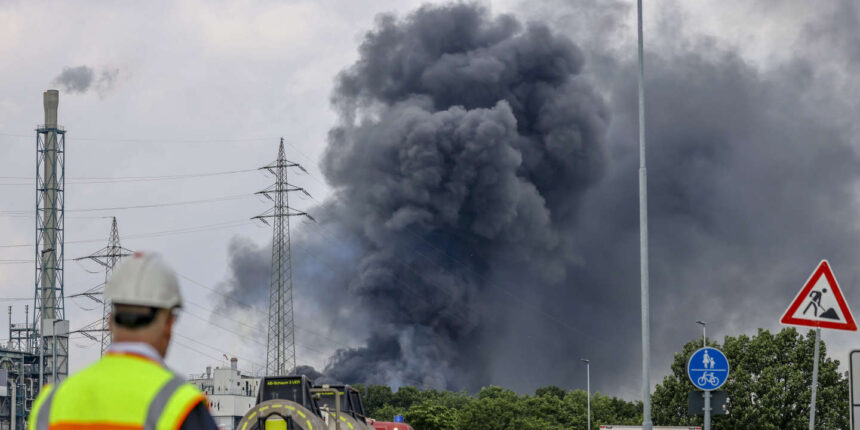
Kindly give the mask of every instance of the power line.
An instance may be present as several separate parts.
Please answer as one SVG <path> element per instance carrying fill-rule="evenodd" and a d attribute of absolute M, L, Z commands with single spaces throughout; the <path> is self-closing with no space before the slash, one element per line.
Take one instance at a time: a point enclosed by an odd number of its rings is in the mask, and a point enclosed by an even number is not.
<path fill-rule="evenodd" d="M 276 137 L 254 137 L 232 138 L 210 138 L 188 139 L 160 138 L 115 138 L 93 137 L 74 137 L 70 136 L 69 140 L 101 142 L 139 143 L 196 143 L 219 142 L 240 142 L 265 141 L 278 138 Z M 0 132 L 0 136 L 30 138 L 32 138 L 32 135 L 9 133 Z"/>
<path fill-rule="evenodd" d="M 251 172 L 255 172 L 259 169 L 243 169 L 241 170 L 235 170 L 186 174 L 139 176 L 99 177 L 71 177 L 66 179 L 66 184 L 88 184 L 111 183 L 140 182 L 174 180 L 205 177 L 230 175 Z M 30 176 L 0 176 L 0 180 L 28 180 L 26 182 L 0 183 L 0 185 L 22 185 L 33 186 L 35 183 Z"/>
<path fill-rule="evenodd" d="M 126 206 L 95 208 L 73 209 L 66 209 L 66 212 L 85 212 L 108 211 L 116 211 L 132 209 L 154 208 L 159 207 L 177 206 L 206 203 L 241 199 L 252 196 L 252 194 L 237 194 L 239 195 L 234 195 L 205 199 L 153 204 Z M 8 210 L 4 211 L 0 211 L 0 214 L 28 214 L 32 212 L 31 210 Z"/>
<path fill-rule="evenodd" d="M 243 306 L 253 308 L 256 306 L 243 302 L 231 297 L 227 294 L 223 292 L 199 282 L 181 273 L 176 272 L 178 276 L 194 284 Z M 340 348 L 349 348 L 349 346 L 343 343 L 330 338 L 323 334 L 297 325 L 296 328 L 314 335 L 326 340 Z M 258 330 L 258 327 L 255 327 L 243 322 L 219 314 L 219 318 L 225 319 L 254 330 Z M 211 308 L 202 305 L 192 301 L 186 300 L 191 304 L 200 308 L 206 311 L 213 312 Z M 314 351 L 322 353 L 321 351 L 316 350 Z"/>
<path fill-rule="evenodd" d="M 319 337 L 340 348 L 349 348 L 350 346 L 330 338 L 316 331 L 308 329 L 296 324 L 297 329 Z M 222 314 L 218 314 L 218 317 L 235 323 L 254 330 L 258 330 L 259 328 L 238 320 L 225 316 Z M 187 299 L 185 301 L 192 305 L 210 313 L 214 313 L 213 309 Z M 210 290 L 224 297 L 229 299 L 231 298 L 224 293 L 215 290 Z"/>
<path fill-rule="evenodd" d="M 181 334 L 175 331 L 174 334 L 186 340 L 210 349 L 214 351 L 224 353 L 221 349 L 206 343 L 201 342 L 191 337 Z M 264 366 L 260 363 L 239 355 L 230 353 L 230 355 L 243 360 L 245 362 L 247 362 L 257 367 L 262 367 Z"/>
<path fill-rule="evenodd" d="M 128 235 L 122 236 L 126 239 L 135 239 L 167 236 L 223 229 L 234 228 L 242 226 L 249 226 L 254 225 L 243 219 L 212 224 L 188 227 L 177 229 Z M 76 244 L 85 243 L 104 242 L 103 238 L 98 239 L 86 239 L 82 240 L 66 241 L 66 244 Z M 34 244 L 15 244 L 11 245 L 0 245 L 0 248 L 17 248 L 34 247 Z M 18 263 L 22 262 L 33 263 L 33 260 L 14 260 Z M 1 263 L 6 260 L 0 260 Z"/>
<path fill-rule="evenodd" d="M 250 340 L 255 343 L 262 346 L 266 346 L 266 343 L 258 340 L 252 337 L 248 337 L 247 334 L 243 334 L 220 325 L 214 323 L 201 316 L 191 312 L 186 309 L 181 314 L 186 314 L 202 321 L 215 327 L 219 329 L 233 334 L 240 337 L 240 339 L 245 339 Z M 325 352 L 319 350 L 302 344 L 297 344 L 297 346 L 300 346 L 308 350 L 322 354 L 325 354 Z"/>

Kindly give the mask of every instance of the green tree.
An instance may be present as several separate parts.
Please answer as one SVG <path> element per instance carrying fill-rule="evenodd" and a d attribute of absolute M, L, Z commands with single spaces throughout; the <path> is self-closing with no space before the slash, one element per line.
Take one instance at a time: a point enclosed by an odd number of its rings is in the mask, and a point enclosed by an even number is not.
<path fill-rule="evenodd" d="M 385 404 L 375 410 L 374 414 L 369 416 L 379 421 L 392 421 L 396 415 L 405 415 L 406 409 L 401 408 L 390 404 Z"/>
<path fill-rule="evenodd" d="M 413 404 L 418 402 L 421 398 L 421 393 L 418 388 L 411 386 L 401 386 L 393 396 L 390 401 L 391 405 L 406 409 L 410 408 Z"/>
<path fill-rule="evenodd" d="M 581 429 L 586 427 L 586 410 L 587 394 L 582 390 L 566 391 L 559 387 L 551 386 L 539 388 L 534 396 L 521 396 L 510 390 L 492 386 L 483 389 L 476 395 L 471 395 L 464 391 L 456 392 L 432 389 L 421 391 L 414 387 L 401 387 L 395 394 L 386 386 L 355 386 L 363 393 L 365 406 L 371 417 L 385 421 L 392 420 L 395 415 L 404 415 L 407 422 L 419 430 L 546 430 Z M 641 422 L 641 403 L 634 403 L 596 393 L 592 397 L 592 430 L 598 429 L 600 424 L 637 424 Z"/>
<path fill-rule="evenodd" d="M 443 391 L 431 389 L 419 392 L 418 402 L 431 401 L 437 403 L 450 409 L 459 409 L 471 400 L 471 398 L 465 390 L 459 392 Z"/>
<path fill-rule="evenodd" d="M 379 409 L 386 405 L 390 404 L 394 395 L 390 387 L 379 385 L 371 385 L 364 387 L 360 385 L 355 385 L 355 388 L 361 392 L 362 402 L 365 408 L 367 415 L 371 417 L 384 416 L 379 413 Z"/>
<path fill-rule="evenodd" d="M 731 363 L 731 374 L 723 388 L 728 396 L 728 415 L 712 417 L 714 430 L 726 429 L 751 428 L 766 430 L 800 430 L 808 428 L 809 408 L 813 360 L 814 332 L 810 330 L 805 337 L 792 328 L 787 328 L 774 335 L 763 329 L 754 336 L 726 337 L 722 348 Z M 656 389 L 653 398 L 653 415 L 655 424 L 666 425 L 701 424 L 702 418 L 687 416 L 687 392 L 693 389 L 686 376 L 686 362 L 692 352 L 699 348 L 700 342 L 693 341 L 686 344 L 681 352 L 675 355 L 672 371 Z M 848 396 L 848 382 L 838 371 L 839 361 L 827 358 L 825 346 L 822 341 L 816 412 L 816 428 L 843 429 L 848 428 L 848 409 L 845 403 Z"/>
<path fill-rule="evenodd" d="M 412 405 L 405 414 L 405 421 L 414 428 L 422 430 L 456 430 L 457 426 L 457 416 L 456 411 L 440 404 L 438 401 L 427 400 L 420 403 Z"/>
<path fill-rule="evenodd" d="M 592 416 L 592 429 L 598 429 L 600 424 L 607 425 L 634 425 L 641 424 L 642 420 L 642 411 L 641 402 L 636 403 L 630 402 L 614 397 L 603 395 L 598 392 L 593 394 L 591 402 Z"/>
<path fill-rule="evenodd" d="M 563 399 L 566 395 L 566 391 L 559 387 L 550 385 L 552 386 L 548 386 L 539 388 L 535 391 L 535 396 L 539 397 L 547 395 L 555 396 L 559 399 Z"/>
<path fill-rule="evenodd" d="M 512 391 L 493 386 L 481 390 L 478 394 L 476 399 L 464 406 L 458 413 L 458 428 L 474 430 L 501 430 L 517 428 L 515 418 L 519 418 L 519 397 Z"/>

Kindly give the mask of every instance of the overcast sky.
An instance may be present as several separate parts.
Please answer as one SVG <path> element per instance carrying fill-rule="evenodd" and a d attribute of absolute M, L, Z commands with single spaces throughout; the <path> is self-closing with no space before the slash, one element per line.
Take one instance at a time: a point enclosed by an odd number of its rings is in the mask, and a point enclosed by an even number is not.
<path fill-rule="evenodd" d="M 248 220 L 270 206 L 251 194 L 268 186 L 270 179 L 252 170 L 275 159 L 279 137 L 286 140 L 288 157 L 304 165 L 310 174 L 293 176 L 293 182 L 308 189 L 314 198 L 295 201 L 296 208 L 312 208 L 331 194 L 319 166 L 329 131 L 339 119 L 329 102 L 338 73 L 356 62 L 364 33 L 373 28 L 380 12 L 404 16 L 426 2 L 409 0 L 186 2 L 46 2 L 0 1 L 0 265 L 0 303 L 13 306 L 13 320 L 22 321 L 25 303 L 33 304 L 33 264 L 16 262 L 33 258 L 34 219 L 9 212 L 34 210 L 35 125 L 43 121 L 42 91 L 60 88 L 59 123 L 66 127 L 66 260 L 86 255 L 105 246 L 112 215 L 117 217 L 124 247 L 161 252 L 181 275 L 183 293 L 188 303 L 166 362 L 182 374 L 201 373 L 207 365 L 224 365 L 224 355 L 238 357 L 242 369 L 255 370 L 264 360 L 265 333 L 256 331 L 262 314 L 212 313 L 224 300 L 217 292 L 228 277 L 228 245 L 237 235 L 263 247 L 271 240 L 271 230 Z M 828 112 L 856 112 L 855 102 L 838 97 L 858 88 L 852 72 L 858 61 L 851 39 L 834 37 L 826 28 L 849 28 L 857 19 L 856 10 L 845 2 L 815 6 L 803 1 L 646 2 L 645 29 L 650 52 L 661 52 L 660 61 L 689 52 L 716 51 L 732 54 L 764 82 L 777 71 L 802 73 L 790 68 L 802 59 L 811 79 L 804 103 L 819 103 Z M 481 1 L 493 14 L 512 13 L 521 21 L 540 20 L 586 50 L 586 74 L 612 111 L 618 105 L 613 78 L 635 81 L 633 73 L 595 76 L 603 57 L 627 65 L 635 54 L 635 3 L 623 1 Z M 692 312 L 703 311 L 715 336 L 754 333 L 757 328 L 779 329 L 778 315 L 818 262 L 814 257 L 796 264 L 796 285 L 780 286 L 781 296 L 755 295 L 774 302 L 768 314 L 751 319 L 741 313 L 758 305 L 741 301 L 740 310 L 722 299 L 715 309 L 695 296 L 677 299 Z M 301 294 L 314 286 L 296 285 L 297 325 L 298 361 L 323 368 L 334 349 L 365 343 L 303 311 L 316 307 Z M 680 345 L 698 334 L 694 320 L 675 321 L 673 314 L 655 314 L 658 345 Z M 104 280 L 93 263 L 66 261 L 66 295 L 86 290 Z M 834 269 L 855 309 L 860 305 L 860 289 L 849 283 L 860 279 L 851 255 L 819 257 L 837 259 Z M 99 318 L 101 309 L 86 298 L 66 299 L 66 313 L 74 330 Z M 71 338 L 71 370 L 80 369 L 98 357 L 98 346 L 78 335 Z M 857 340 L 856 334 L 824 333 L 831 355 L 844 361 Z M 630 372 L 627 381 L 595 382 L 602 392 L 635 398 L 639 375 Z M 660 350 L 654 355 L 655 383 L 667 372 L 672 350 Z M 229 174 L 166 180 L 150 177 L 233 171 Z M 841 131 L 852 130 L 851 118 L 832 118 Z M 504 379 L 494 382 L 525 390 L 529 384 Z M 638 342 L 638 326 L 617 341 Z M 213 201 L 147 208 L 128 207 L 209 200 Z M 566 382 L 568 388 L 584 388 L 584 380 Z M 856 230 L 854 218 L 835 220 Z M 659 333 L 661 327 L 676 325 L 670 336 Z M 0 324 L 0 339 L 7 337 L 5 317 Z M 672 70 L 671 64 L 657 64 L 655 70 Z M 131 177 L 150 179 L 118 182 L 114 179 Z M 636 369 L 638 356 L 623 370 Z M 609 130 L 609 135 L 624 133 L 623 128 Z M 630 111 L 619 111 L 620 124 Z M 590 356 L 597 368 L 602 357 Z M 757 282 L 767 276 L 750 274 Z"/>

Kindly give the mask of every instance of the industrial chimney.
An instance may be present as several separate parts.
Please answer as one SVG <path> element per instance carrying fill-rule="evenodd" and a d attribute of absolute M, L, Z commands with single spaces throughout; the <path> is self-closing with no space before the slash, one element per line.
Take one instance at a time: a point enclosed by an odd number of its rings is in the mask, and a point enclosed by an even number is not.
<path fill-rule="evenodd" d="M 42 237 L 42 247 L 40 255 L 42 262 L 41 287 L 42 291 L 41 304 L 42 318 L 52 320 L 56 318 L 56 311 L 55 307 L 56 297 L 54 285 L 56 280 L 57 238 L 57 232 L 58 218 L 56 209 L 57 203 L 57 192 L 59 188 L 57 178 L 57 130 L 58 104 L 59 94 L 58 90 L 48 90 L 43 93 L 44 120 L 43 130 L 45 130 L 44 153 L 36 155 L 43 158 L 43 173 L 42 214 L 41 219 L 44 230 Z"/>
<path fill-rule="evenodd" d="M 57 127 L 57 120 L 58 104 L 59 94 L 58 90 L 48 90 L 43 93 L 43 101 L 45 116 L 45 128 Z"/>
<path fill-rule="evenodd" d="M 68 372 L 68 343 L 69 323 L 64 317 L 64 216 L 65 130 L 57 124 L 59 93 L 56 89 L 43 92 L 44 124 L 37 127 L 37 184 L 36 230 L 37 240 L 35 281 L 36 307 L 34 314 L 34 328 L 38 327 L 39 337 L 32 343 L 40 355 L 40 385 L 45 383 L 48 377 L 52 383 L 64 380 Z"/>

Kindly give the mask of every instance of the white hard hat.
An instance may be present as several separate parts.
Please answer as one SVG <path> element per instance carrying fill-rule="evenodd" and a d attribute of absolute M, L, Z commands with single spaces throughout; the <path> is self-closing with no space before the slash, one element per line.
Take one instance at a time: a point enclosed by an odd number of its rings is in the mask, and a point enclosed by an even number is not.
<path fill-rule="evenodd" d="M 182 302 L 177 275 L 157 254 L 150 253 L 136 252 L 130 257 L 125 259 L 114 272 L 107 283 L 104 293 L 105 297 L 112 303 L 170 309 L 181 306 Z"/>

